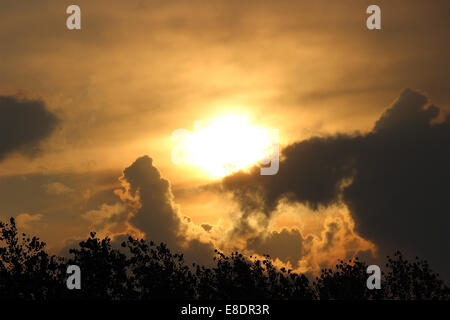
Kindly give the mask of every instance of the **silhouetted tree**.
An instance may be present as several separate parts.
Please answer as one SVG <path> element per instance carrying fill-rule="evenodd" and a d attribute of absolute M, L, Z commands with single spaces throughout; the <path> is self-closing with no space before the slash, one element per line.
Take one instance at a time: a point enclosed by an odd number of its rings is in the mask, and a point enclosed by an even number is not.
<path fill-rule="evenodd" d="M 196 297 L 196 279 L 188 267 L 184 263 L 184 259 L 182 254 L 172 254 L 163 242 L 157 246 L 151 241 L 139 240 L 129 237 L 127 242 L 122 243 L 122 247 L 127 247 L 132 255 L 129 259 L 130 270 L 132 275 L 130 279 L 134 287 L 134 298 L 141 299 L 192 299 Z"/>
<path fill-rule="evenodd" d="M 229 256 L 216 250 L 216 267 L 211 269 L 203 266 L 197 266 L 196 273 L 199 282 L 198 289 L 200 299 L 306 299 L 310 299 L 314 298 L 314 294 L 307 278 L 303 275 L 298 275 L 284 269 L 279 270 L 274 267 L 268 255 L 262 261 L 256 258 L 246 257 L 236 251 Z"/>
<path fill-rule="evenodd" d="M 318 294 L 318 298 L 322 300 L 356 300 L 379 299 L 383 298 L 383 286 L 381 290 L 368 290 L 366 283 L 368 277 L 367 270 L 367 264 L 356 258 L 353 260 L 351 259 L 347 261 L 341 260 L 336 264 L 335 269 L 322 269 L 320 276 L 315 279 L 314 287 Z"/>
<path fill-rule="evenodd" d="M 415 257 L 415 261 L 411 263 L 404 259 L 401 253 L 396 251 L 393 258 L 388 256 L 386 267 L 388 271 L 385 276 L 385 299 L 417 300 L 428 300 L 435 299 L 446 300 L 450 299 L 450 289 L 443 281 L 439 279 L 439 275 L 431 270 L 427 261 Z"/>
<path fill-rule="evenodd" d="M 194 264 L 192 269 L 186 265 L 182 254 L 171 252 L 164 243 L 156 245 L 151 241 L 129 237 L 120 250 L 113 248 L 110 238 L 98 239 L 95 233 L 91 233 L 88 239 L 80 242 L 78 247 L 69 250 L 71 256 L 65 259 L 45 252 L 45 243 L 36 238 L 25 235 L 19 236 L 14 219 L 10 218 L 9 224 L 0 222 L 0 299 L 22 299 L 33 300 L 78 299 L 136 300 L 159 299 L 203 299 L 207 300 L 224 299 L 279 299 L 300 300 L 329 299 L 344 300 L 389 299 L 409 300 L 414 299 L 450 299 L 450 288 L 430 268 L 427 262 L 418 258 L 412 263 L 404 259 L 400 252 L 395 252 L 394 259 L 389 256 L 381 278 L 381 290 L 369 290 L 366 285 L 367 277 L 367 264 L 358 260 L 339 261 L 334 268 L 323 269 L 318 277 L 312 283 L 305 275 L 295 273 L 290 270 L 275 267 L 269 256 L 265 256 L 261 259 L 236 252 L 227 255 L 217 250 L 213 268 Z M 67 266 L 73 264 L 81 268 L 82 290 L 68 290 L 66 286 Z"/>
<path fill-rule="evenodd" d="M 14 298 L 32 300 L 41 300 L 56 296 L 62 292 L 61 281 L 62 275 L 60 266 L 62 259 L 53 255 L 51 256 L 44 251 L 45 243 L 41 241 L 36 237 L 31 238 L 24 234 L 19 236 L 14 218 L 11 218 L 9 223 L 0 222 L 0 298 L 10 299 Z"/>
<path fill-rule="evenodd" d="M 128 276 L 127 271 L 130 263 L 125 254 L 112 247 L 110 238 L 98 239 L 95 232 L 91 232 L 88 239 L 79 243 L 79 248 L 68 250 L 73 256 L 67 260 L 67 265 L 78 265 L 82 271 L 82 290 L 68 290 L 69 297 L 74 297 L 86 299 L 105 299 L 116 300 L 133 298 L 132 285 L 132 279 Z"/>

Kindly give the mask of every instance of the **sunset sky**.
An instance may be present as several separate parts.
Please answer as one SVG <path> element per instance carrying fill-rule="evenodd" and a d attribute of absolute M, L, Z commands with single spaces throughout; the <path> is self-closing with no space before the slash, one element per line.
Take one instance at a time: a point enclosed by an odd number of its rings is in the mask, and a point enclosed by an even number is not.
<path fill-rule="evenodd" d="M 0 221 L 14 216 L 22 231 L 40 236 L 56 254 L 93 232 L 119 240 L 127 234 L 167 242 L 172 248 L 186 252 L 186 258 L 207 263 L 215 249 L 238 250 L 255 255 L 270 254 L 278 265 L 312 273 L 341 259 L 359 256 L 375 261 L 397 249 L 412 257 L 424 257 L 439 272 L 450 279 L 450 116 L 450 36 L 449 1 L 355 1 L 211 0 L 49 1 L 1 0 L 0 13 Z M 207 130 L 195 136 L 190 149 L 194 163 L 175 164 L 172 158 L 174 130 L 185 129 L 193 132 L 196 120 Z M 266 133 L 278 129 L 280 149 L 279 173 L 272 176 L 259 175 L 259 161 L 269 144 Z M 366 29 L 366 8 L 373 3 L 381 7 L 382 30 Z M 81 30 L 66 29 L 66 7 L 76 3 L 81 9 Z M 223 164 L 245 168 L 244 172 L 227 171 Z"/>

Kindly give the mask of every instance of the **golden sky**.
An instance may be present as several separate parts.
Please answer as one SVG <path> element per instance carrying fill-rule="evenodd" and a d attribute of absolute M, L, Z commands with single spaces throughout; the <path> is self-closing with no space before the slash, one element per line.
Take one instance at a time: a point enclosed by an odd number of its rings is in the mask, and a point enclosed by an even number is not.
<path fill-rule="evenodd" d="M 427 95 L 434 104 L 447 111 L 450 106 L 449 83 L 449 36 L 448 1 L 311 1 L 219 0 L 207 1 L 187 0 L 75 1 L 81 8 L 82 30 L 68 31 L 65 25 L 67 1 L 31 1 L 3 0 L 0 5 L 0 95 L 41 100 L 60 120 L 54 132 L 41 143 L 41 152 L 32 158 L 20 152 L 12 152 L 0 162 L 0 218 L 16 216 L 23 227 L 47 240 L 49 247 L 58 250 L 70 242 L 85 236 L 96 220 L 112 216 L 124 209 L 116 190 L 122 185 L 117 178 L 139 157 L 149 155 L 163 177 L 170 182 L 176 214 L 192 218 L 185 237 L 199 236 L 202 241 L 213 241 L 215 246 L 230 247 L 229 238 L 235 217 L 242 214 L 241 209 L 230 194 L 215 192 L 214 185 L 220 181 L 195 168 L 175 165 L 171 160 L 172 132 L 181 127 L 192 131 L 196 120 L 207 121 L 225 114 L 247 115 L 251 123 L 259 127 L 279 129 L 281 147 L 316 136 L 370 131 L 381 114 L 395 101 L 404 88 L 414 88 Z M 303 243 L 310 249 L 298 266 L 309 270 L 336 257 L 376 248 L 376 244 L 355 233 L 352 216 L 345 204 L 316 211 L 302 204 L 280 203 L 274 219 L 257 232 L 278 232 L 288 238 L 297 236 L 293 230 L 300 230 Z M 380 4 L 382 15 L 382 30 L 369 31 L 365 25 L 367 5 Z M 318 253 L 327 242 L 327 232 L 338 230 L 333 254 Z M 121 233 L 128 228 L 127 222 L 115 222 L 102 227 L 107 234 Z M 214 225 L 213 231 L 205 233 L 200 224 Z M 127 190 L 122 197 L 131 197 Z"/>

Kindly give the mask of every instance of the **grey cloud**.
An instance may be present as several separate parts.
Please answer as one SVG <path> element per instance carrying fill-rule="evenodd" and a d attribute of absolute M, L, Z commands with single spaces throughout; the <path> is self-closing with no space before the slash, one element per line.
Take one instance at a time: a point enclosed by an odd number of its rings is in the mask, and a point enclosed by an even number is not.
<path fill-rule="evenodd" d="M 313 138 L 287 146 L 282 152 L 283 156 L 278 174 L 274 176 L 260 176 L 258 168 L 249 173 L 238 173 L 223 180 L 223 190 L 232 192 L 245 210 L 264 212 L 268 218 L 280 199 L 286 198 L 291 201 L 305 203 L 315 210 L 342 201 L 348 206 L 356 223 L 355 230 L 363 236 L 379 245 L 383 254 L 398 249 L 410 255 L 417 255 L 427 259 L 442 272 L 450 271 L 450 242 L 448 238 L 450 203 L 449 199 L 450 181 L 450 114 L 440 123 L 430 123 L 439 116 L 439 108 L 427 105 L 427 98 L 421 93 L 408 89 L 403 91 L 395 103 L 383 113 L 370 132 L 366 134 L 339 134 L 327 137 Z"/>
<path fill-rule="evenodd" d="M 177 242 L 181 224 L 180 217 L 173 203 L 173 198 L 168 181 L 162 178 L 157 168 L 153 166 L 152 159 L 147 156 L 139 158 L 130 166 L 125 169 L 123 174 L 123 178 L 129 185 L 129 193 L 134 197 L 138 195 L 141 207 L 130 220 L 131 225 L 132 224 L 147 234 L 147 237 L 157 242 L 167 242 L 169 246 L 174 246 Z"/>
<path fill-rule="evenodd" d="M 290 262 L 295 269 L 298 265 L 298 261 L 305 255 L 309 253 L 309 247 L 311 243 L 312 237 L 304 238 L 303 237 L 299 230 L 295 229 L 290 230 L 286 229 L 283 229 L 279 232 L 275 231 L 262 233 L 255 237 L 253 237 L 247 240 L 247 248 L 259 254 L 267 254 L 272 258 L 278 258 L 285 263 Z"/>
<path fill-rule="evenodd" d="M 36 154 L 39 150 L 40 143 L 52 133 L 59 121 L 55 114 L 50 112 L 43 101 L 35 100 L 21 100 L 12 96 L 0 96 L 0 161 L 12 152 L 21 152 L 30 156 Z"/>
<path fill-rule="evenodd" d="M 139 158 L 131 165 L 123 171 L 122 181 L 128 190 L 124 190 L 126 194 L 132 198 L 138 198 L 138 202 L 139 206 L 128 221 L 132 225 L 146 234 L 147 239 L 157 242 L 165 242 L 172 250 L 177 251 L 182 250 L 185 254 L 187 261 L 194 258 L 207 260 L 212 257 L 214 248 L 211 243 L 206 243 L 196 239 L 187 240 L 184 231 L 187 227 L 185 223 L 182 219 L 184 218 L 188 224 L 192 223 L 188 217 L 183 217 L 179 212 L 173 200 L 173 195 L 169 183 L 166 179 L 162 178 L 158 169 L 153 165 L 153 161 L 149 156 L 144 156 Z M 136 208 L 136 202 L 131 206 Z"/>
<path fill-rule="evenodd" d="M 201 226 L 204 230 L 208 232 L 212 230 L 213 226 L 208 224 L 201 224 Z"/>
<path fill-rule="evenodd" d="M 325 250 L 329 250 L 333 245 L 336 240 L 337 234 L 339 230 L 339 226 L 336 222 L 332 222 L 327 224 L 325 234 L 325 242 L 323 246 L 324 251 Z"/>

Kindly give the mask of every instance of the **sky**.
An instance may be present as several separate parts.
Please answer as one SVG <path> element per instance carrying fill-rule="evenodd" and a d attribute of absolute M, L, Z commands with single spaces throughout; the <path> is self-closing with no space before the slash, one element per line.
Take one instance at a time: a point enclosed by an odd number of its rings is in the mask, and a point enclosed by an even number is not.
<path fill-rule="evenodd" d="M 81 9 L 81 30 L 66 29 L 68 1 L 1 1 L 0 19 L 0 220 L 15 216 L 20 229 L 40 236 L 54 253 L 61 252 L 95 230 L 102 236 L 108 235 L 118 242 L 127 234 L 165 242 L 186 254 L 186 259 L 208 263 L 215 248 L 226 251 L 237 250 L 256 255 L 270 254 L 279 264 L 308 274 L 335 264 L 337 259 L 358 256 L 374 261 L 399 249 L 406 255 L 425 257 L 436 270 L 450 279 L 450 241 L 447 230 L 450 226 L 450 128 L 449 1 L 264 1 L 196 1 L 147 0 L 113 1 L 75 1 Z M 204 159 L 201 166 L 173 163 L 174 133 L 178 129 L 194 130 L 196 120 L 218 130 L 217 120 L 229 115 L 247 118 L 246 132 L 234 127 L 218 137 L 207 131 L 208 145 L 196 142 L 196 160 Z M 261 176 L 252 148 L 263 140 L 246 141 L 253 128 L 279 131 L 280 159 L 279 172 L 272 176 Z M 249 151 L 251 166 L 244 171 L 213 175 L 205 169 L 205 163 L 215 164 L 226 155 L 241 156 Z M 366 29 L 366 8 L 372 4 L 380 5 L 382 30 Z"/>

